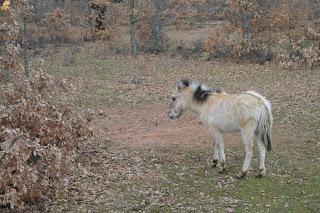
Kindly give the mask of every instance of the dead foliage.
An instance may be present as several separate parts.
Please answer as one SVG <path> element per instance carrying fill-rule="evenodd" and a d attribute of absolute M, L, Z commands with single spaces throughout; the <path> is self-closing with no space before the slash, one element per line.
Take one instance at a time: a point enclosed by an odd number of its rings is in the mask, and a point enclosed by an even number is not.
<path fill-rule="evenodd" d="M 76 149 L 92 134 L 87 125 L 91 120 L 89 116 L 77 114 L 64 104 L 57 103 L 53 93 L 50 91 L 57 90 L 58 84 L 50 77 L 38 71 L 29 81 L 20 81 L 4 86 L 1 91 L 0 116 L 0 164 L 1 168 L 0 175 L 0 204 L 1 208 L 23 209 L 28 205 L 54 196 L 58 189 L 64 188 L 64 184 L 67 184 L 67 180 L 63 178 L 69 168 L 73 166 L 73 161 L 77 154 Z"/>
<path fill-rule="evenodd" d="M 284 0 L 277 4 L 249 1 L 229 1 L 229 6 L 225 9 L 223 14 L 225 18 L 229 23 L 220 31 L 210 35 L 205 43 L 205 51 L 215 58 L 230 58 L 264 64 L 265 62 L 273 60 L 280 62 L 280 64 L 286 67 L 296 66 L 298 64 L 305 64 L 311 68 L 319 64 L 320 60 L 319 43 L 319 28 L 317 19 L 310 5 L 304 4 L 300 2 Z"/>

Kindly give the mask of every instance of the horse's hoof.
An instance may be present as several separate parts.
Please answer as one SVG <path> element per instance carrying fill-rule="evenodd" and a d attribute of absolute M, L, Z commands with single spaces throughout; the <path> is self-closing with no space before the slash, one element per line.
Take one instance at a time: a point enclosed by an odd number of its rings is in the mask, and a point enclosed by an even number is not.
<path fill-rule="evenodd" d="M 258 175 L 257 173 L 256 178 L 263 178 L 261 177 L 265 176 L 266 172 L 264 169 L 260 169 Z"/>
<path fill-rule="evenodd" d="M 258 178 L 262 178 L 263 176 L 263 174 L 258 174 L 254 177 Z"/>
<path fill-rule="evenodd" d="M 237 174 L 236 173 L 235 178 L 240 179 L 244 178 L 247 174 L 247 172 L 241 172 Z"/>
<path fill-rule="evenodd" d="M 226 170 L 225 168 L 221 168 L 223 169 L 219 169 L 219 173 L 222 174 L 223 174 L 227 171 Z"/>
<path fill-rule="evenodd" d="M 212 166 L 213 168 L 217 167 L 218 163 L 218 160 L 213 159 L 213 163 Z"/>

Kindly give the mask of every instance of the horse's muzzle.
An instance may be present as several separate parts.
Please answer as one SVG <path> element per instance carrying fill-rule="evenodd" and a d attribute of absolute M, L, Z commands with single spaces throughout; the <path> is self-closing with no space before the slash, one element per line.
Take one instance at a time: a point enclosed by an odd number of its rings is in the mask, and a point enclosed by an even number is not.
<path fill-rule="evenodd" d="M 168 112 L 167 116 L 171 119 L 174 119 L 174 116 L 172 116 L 171 112 Z"/>

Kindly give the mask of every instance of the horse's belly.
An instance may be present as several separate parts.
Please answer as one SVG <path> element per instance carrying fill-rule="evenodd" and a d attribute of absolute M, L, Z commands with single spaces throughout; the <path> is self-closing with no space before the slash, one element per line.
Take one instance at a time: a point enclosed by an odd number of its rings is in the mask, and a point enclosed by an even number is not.
<path fill-rule="evenodd" d="M 239 131 L 239 126 L 235 119 L 231 117 L 227 116 L 221 116 L 217 115 L 213 117 L 210 122 L 213 126 L 215 126 L 222 132 L 232 132 Z"/>
<path fill-rule="evenodd" d="M 214 105 L 210 107 L 208 115 L 208 122 L 212 125 L 210 126 L 214 126 L 217 128 L 222 132 L 232 132 L 239 131 L 240 129 L 236 111 L 236 107 L 235 106 L 237 102 L 234 101 L 237 99 L 228 99 Z"/>
<path fill-rule="evenodd" d="M 222 120 L 218 122 L 217 121 L 217 125 L 220 131 L 225 132 L 232 132 L 239 131 L 239 127 L 234 121 L 226 119 Z"/>

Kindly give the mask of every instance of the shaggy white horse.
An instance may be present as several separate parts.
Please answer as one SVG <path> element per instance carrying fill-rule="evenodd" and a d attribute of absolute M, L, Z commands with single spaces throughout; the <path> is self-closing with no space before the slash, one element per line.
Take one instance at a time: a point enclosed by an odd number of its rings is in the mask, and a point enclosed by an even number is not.
<path fill-rule="evenodd" d="M 242 170 L 236 177 L 241 178 L 245 176 L 249 171 L 253 153 L 253 141 L 256 136 L 260 155 L 259 170 L 258 178 L 264 176 L 266 172 L 265 165 L 265 158 L 266 150 L 270 151 L 272 142 L 271 136 L 271 132 L 273 120 L 270 102 L 265 98 L 256 92 L 250 91 L 237 95 L 229 94 L 219 89 L 214 89 L 193 80 L 181 80 L 176 83 L 173 91 L 171 109 L 168 114 L 169 118 L 174 119 L 178 118 L 185 110 L 189 109 L 197 114 L 201 121 L 207 128 L 210 134 L 214 139 L 214 153 L 213 160 L 214 166 L 219 166 L 220 172 L 224 172 L 226 167 L 226 163 L 222 133 L 235 132 L 240 132 L 245 146 L 246 155 Z"/>

